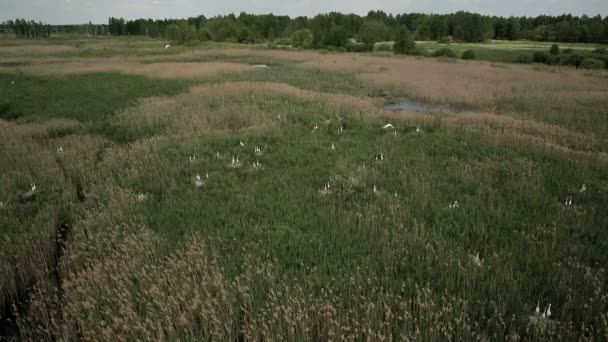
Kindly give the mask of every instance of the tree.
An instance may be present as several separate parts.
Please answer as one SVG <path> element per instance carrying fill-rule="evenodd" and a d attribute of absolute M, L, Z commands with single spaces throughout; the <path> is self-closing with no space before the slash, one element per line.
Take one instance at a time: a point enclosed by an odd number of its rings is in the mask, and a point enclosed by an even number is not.
<path fill-rule="evenodd" d="M 407 54 L 415 50 L 415 46 L 416 44 L 411 35 L 409 31 L 405 25 L 402 25 L 398 30 L 396 36 L 395 43 L 393 49 L 395 53 L 400 54 Z"/>
<path fill-rule="evenodd" d="M 293 45 L 298 48 L 311 48 L 313 43 L 313 35 L 311 31 L 307 29 L 302 29 L 295 31 L 292 36 Z"/>
<path fill-rule="evenodd" d="M 385 24 L 377 20 L 369 20 L 364 22 L 359 31 L 358 37 L 360 41 L 364 43 L 369 51 L 373 51 L 375 43 L 379 41 L 386 40 L 388 37 L 388 29 Z"/>
<path fill-rule="evenodd" d="M 560 50 L 558 45 L 557 44 L 553 44 L 550 49 L 549 53 L 552 55 L 556 55 L 555 56 L 559 54 Z"/>
<path fill-rule="evenodd" d="M 179 45 L 183 45 L 189 43 L 197 38 L 197 34 L 194 26 L 191 26 L 186 20 L 177 24 L 173 24 L 168 26 L 166 30 L 166 37 L 174 43 Z"/>

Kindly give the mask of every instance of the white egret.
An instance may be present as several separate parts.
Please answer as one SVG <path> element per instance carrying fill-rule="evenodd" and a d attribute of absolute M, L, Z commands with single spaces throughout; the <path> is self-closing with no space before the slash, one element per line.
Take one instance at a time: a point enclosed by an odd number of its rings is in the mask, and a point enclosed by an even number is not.
<path fill-rule="evenodd" d="M 388 123 L 382 127 L 384 128 L 382 129 L 387 129 L 391 128 L 389 129 L 394 129 L 394 126 L 392 124 Z"/>
<path fill-rule="evenodd" d="M 241 147 L 245 147 L 245 145 L 242 140 L 239 142 L 239 143 Z"/>
<path fill-rule="evenodd" d="M 194 183 L 196 188 L 199 188 L 203 186 L 204 185 L 204 181 L 201 178 L 200 174 L 197 173 L 195 177 Z"/>
<path fill-rule="evenodd" d="M 586 184 L 583 184 L 580 190 L 581 193 L 585 192 L 587 189 Z"/>
<path fill-rule="evenodd" d="M 318 129 L 318 125 L 316 123 L 313 127 L 313 131 Z"/>
<path fill-rule="evenodd" d="M 138 196 L 138 201 L 144 201 L 146 199 L 146 195 L 142 193 L 139 193 Z"/>
<path fill-rule="evenodd" d="M 331 148 L 333 150 L 337 149 L 336 148 L 334 143 L 332 143 Z"/>
<path fill-rule="evenodd" d="M 479 253 L 475 254 L 477 255 L 471 255 L 472 260 L 473 262 L 476 266 L 481 268 L 482 266 L 482 261 L 479 256 Z"/>
<path fill-rule="evenodd" d="M 62 146 L 58 145 L 57 148 L 57 152 L 61 153 L 62 151 L 63 153 L 63 149 Z"/>
<path fill-rule="evenodd" d="M 536 314 L 539 314 L 540 312 L 540 306 L 539 308 L 540 301 L 539 303 L 538 301 L 537 306 L 535 310 Z"/>
<path fill-rule="evenodd" d="M 36 185 L 33 183 L 32 182 L 30 186 L 31 188 L 31 192 L 35 192 L 37 189 Z"/>
<path fill-rule="evenodd" d="M 549 318 L 551 315 L 551 305 L 550 303 L 545 313 L 547 318 Z"/>
<path fill-rule="evenodd" d="M 420 133 L 421 131 L 421 130 L 418 126 L 416 129 L 416 133 Z"/>
<path fill-rule="evenodd" d="M 171 46 L 168 44 L 165 46 L 165 50 L 168 50 Z"/>
<path fill-rule="evenodd" d="M 376 156 L 376 160 L 379 161 L 383 161 L 384 159 L 384 155 L 385 154 L 381 153 L 377 155 Z"/>

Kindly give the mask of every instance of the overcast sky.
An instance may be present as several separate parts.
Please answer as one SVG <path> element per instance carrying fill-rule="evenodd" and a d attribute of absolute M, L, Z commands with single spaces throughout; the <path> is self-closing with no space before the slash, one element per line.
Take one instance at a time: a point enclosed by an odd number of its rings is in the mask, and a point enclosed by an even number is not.
<path fill-rule="evenodd" d="M 122 17 L 127 19 L 144 18 L 183 18 L 200 14 L 207 16 L 242 12 L 264 14 L 268 13 L 281 14 L 292 16 L 311 16 L 332 11 L 347 13 L 365 14 L 372 9 L 380 9 L 393 14 L 408 12 L 439 13 L 449 13 L 461 10 L 501 16 L 535 16 L 541 14 L 557 15 L 565 13 L 576 15 L 586 14 L 592 16 L 598 15 L 608 16 L 608 0 L 164 0 L 0 0 L 0 22 L 19 17 L 55 24 L 77 24 L 91 21 L 95 23 L 106 23 L 109 16 Z"/>

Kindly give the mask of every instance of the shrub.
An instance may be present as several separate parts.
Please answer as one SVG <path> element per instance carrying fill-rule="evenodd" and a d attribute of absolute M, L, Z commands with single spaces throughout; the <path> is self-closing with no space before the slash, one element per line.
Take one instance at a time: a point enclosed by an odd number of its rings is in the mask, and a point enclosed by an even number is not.
<path fill-rule="evenodd" d="M 365 52 L 367 51 L 367 47 L 366 45 L 362 43 L 352 42 L 348 42 L 346 45 L 346 51 L 351 52 Z"/>
<path fill-rule="evenodd" d="M 456 54 L 452 49 L 445 47 L 435 51 L 433 54 L 434 57 L 441 57 L 456 58 Z"/>
<path fill-rule="evenodd" d="M 533 57 L 527 54 L 520 54 L 522 55 L 518 55 L 515 60 L 517 62 L 515 63 L 525 64 L 529 64 L 533 62 Z"/>
<path fill-rule="evenodd" d="M 574 53 L 570 54 L 563 54 L 558 57 L 558 63 L 561 65 L 569 65 L 571 66 L 578 67 L 584 58 L 581 55 Z"/>
<path fill-rule="evenodd" d="M 398 30 L 396 36 L 395 43 L 393 47 L 395 53 L 404 54 L 410 54 L 416 48 L 416 44 L 406 26 L 401 26 Z"/>
<path fill-rule="evenodd" d="M 549 58 L 549 54 L 545 52 L 535 52 L 533 55 L 533 62 L 538 63 L 546 63 Z"/>
<path fill-rule="evenodd" d="M 557 44 L 553 44 L 550 49 L 549 52 L 550 54 L 555 56 L 559 54 L 560 50 L 558 45 Z"/>
<path fill-rule="evenodd" d="M 422 48 L 416 48 L 407 52 L 407 54 L 415 56 L 429 56 L 429 52 Z"/>
<path fill-rule="evenodd" d="M 387 43 L 380 43 L 375 45 L 375 51 L 393 51 L 393 44 Z"/>
<path fill-rule="evenodd" d="M 605 65 L 604 61 L 598 59 L 592 58 L 586 58 L 580 63 L 579 67 L 583 69 L 602 69 L 606 66 Z"/>
<path fill-rule="evenodd" d="M 472 50 L 467 50 L 463 52 L 462 57 L 463 60 L 472 60 L 476 59 L 476 56 L 474 51 Z"/>
<path fill-rule="evenodd" d="M 292 40 L 288 38 L 279 38 L 274 41 L 275 46 L 276 45 L 292 45 Z"/>
<path fill-rule="evenodd" d="M 593 53 L 600 54 L 608 54 L 608 49 L 607 49 L 603 47 L 599 48 L 596 48 L 593 52 Z"/>
<path fill-rule="evenodd" d="M 301 48 L 311 48 L 313 44 L 313 35 L 311 31 L 306 29 L 300 29 L 302 30 L 298 30 L 293 33 L 291 39 L 294 46 L 294 47 Z"/>

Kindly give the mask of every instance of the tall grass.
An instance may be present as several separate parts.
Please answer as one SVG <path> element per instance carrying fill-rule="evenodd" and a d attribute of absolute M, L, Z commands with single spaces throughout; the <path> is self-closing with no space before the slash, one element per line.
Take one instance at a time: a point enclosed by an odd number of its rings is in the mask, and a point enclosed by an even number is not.
<path fill-rule="evenodd" d="M 254 58 L 283 58 L 286 62 L 266 70 L 208 77 L 201 86 L 190 82 L 112 74 L 77 75 L 66 78 L 22 76 L 20 89 L 9 88 L 12 75 L 2 75 L 9 102 L 23 114 L 15 121 L 0 121 L 0 200 L 1 255 L 0 308 L 1 333 L 25 340 L 273 340 L 601 340 L 608 335 L 607 258 L 605 254 L 608 198 L 603 131 L 586 122 L 601 101 L 603 80 L 570 73 L 551 76 L 523 69 L 499 71 L 512 74 L 503 83 L 484 73 L 491 65 L 468 63 L 453 65 L 418 60 L 252 51 Z M 467 94 L 463 102 L 491 108 L 499 96 L 531 95 L 522 103 L 551 102 L 556 92 L 586 94 L 560 100 L 585 114 L 556 121 L 523 105 L 507 115 L 492 113 L 390 113 L 381 108 L 385 99 L 374 97 L 387 87 L 393 94 L 427 94 L 430 101 L 447 101 L 464 91 L 457 76 L 468 77 L 470 91 L 488 86 L 494 93 Z M 416 69 L 440 83 L 399 81 L 391 73 Z M 71 231 L 65 242 L 54 243 L 57 226 L 68 221 Z M 41 191 L 29 202 L 22 198 L 33 180 Z M 534 312 L 537 302 L 543 310 L 551 304 L 552 316 L 543 318 Z M 43 100 L 62 95 L 64 104 Z M 304 57 L 310 61 L 297 66 L 293 60 Z M 351 71 L 368 69 L 356 77 Z M 390 121 L 396 129 L 382 129 Z M 384 88 L 366 86 L 361 80 Z M 196 174 L 204 178 L 198 187 Z"/>

